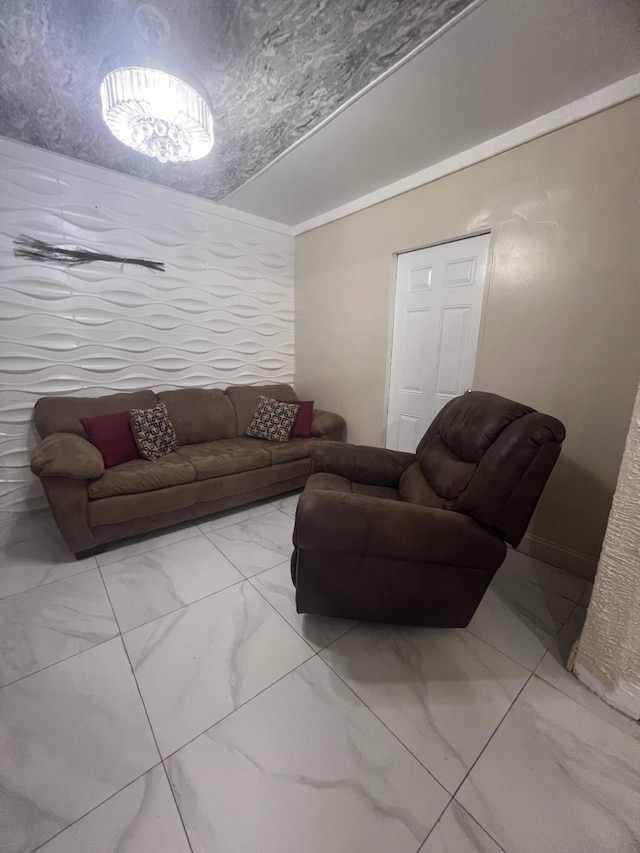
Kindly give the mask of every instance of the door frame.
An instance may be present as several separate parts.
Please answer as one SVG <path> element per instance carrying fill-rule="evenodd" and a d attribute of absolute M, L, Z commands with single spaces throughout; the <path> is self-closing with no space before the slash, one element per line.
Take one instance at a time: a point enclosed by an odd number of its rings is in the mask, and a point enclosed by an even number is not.
<path fill-rule="evenodd" d="M 491 228 L 486 228 L 445 239 L 434 241 L 409 248 L 394 251 L 392 255 L 388 318 L 386 368 L 384 396 L 383 404 L 384 422 L 382 434 L 382 446 L 386 448 L 387 440 L 391 375 L 391 364 L 393 348 L 393 337 L 395 321 L 398 255 L 456 242 L 470 238 L 480 236 L 489 235 L 488 253 L 482 299 L 477 352 L 479 352 L 484 340 L 486 309 L 490 286 L 493 276 L 493 250 L 494 236 Z M 473 385 L 475 382 L 475 374 L 477 363 L 477 353 L 474 365 Z"/>

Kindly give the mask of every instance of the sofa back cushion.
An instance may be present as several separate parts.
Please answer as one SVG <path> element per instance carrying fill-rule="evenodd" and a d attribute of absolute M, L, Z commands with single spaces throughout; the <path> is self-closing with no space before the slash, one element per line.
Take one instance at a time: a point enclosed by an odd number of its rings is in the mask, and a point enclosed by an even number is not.
<path fill-rule="evenodd" d="M 44 438 L 51 433 L 64 432 L 74 433 L 86 438 L 86 434 L 79 418 L 92 418 L 100 415 L 117 413 L 134 408 L 145 409 L 154 407 L 158 402 L 156 395 L 150 389 L 131 393 L 121 393 L 98 397 L 45 397 L 38 400 L 35 405 L 34 412 L 35 425 L 40 437 Z"/>
<path fill-rule="evenodd" d="M 236 417 L 233 405 L 224 392 L 218 389 L 180 389 L 176 390 L 157 392 L 158 400 L 166 405 L 170 419 L 176 432 L 179 445 L 183 446 L 236 437 Z"/>
<path fill-rule="evenodd" d="M 297 395 L 291 386 L 283 384 L 275 384 L 259 386 L 232 386 L 227 388 L 225 392 L 234 407 L 237 423 L 237 436 L 244 436 L 256 409 L 260 396 L 271 398 L 285 402 L 298 400 Z"/>
<path fill-rule="evenodd" d="M 517 545 L 523 535 L 560 450 L 565 434 L 564 426 L 553 417 L 539 413 L 529 407 L 496 395 L 484 392 L 469 392 L 450 401 L 436 417 L 418 446 L 417 455 L 421 471 L 433 491 L 442 498 L 444 508 L 467 514 L 482 524 L 492 528 L 513 545 Z"/>

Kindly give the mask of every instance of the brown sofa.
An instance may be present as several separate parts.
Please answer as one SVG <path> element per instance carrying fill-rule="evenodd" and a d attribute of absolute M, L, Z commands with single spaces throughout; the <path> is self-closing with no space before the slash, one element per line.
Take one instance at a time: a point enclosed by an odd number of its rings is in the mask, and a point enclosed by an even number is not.
<path fill-rule="evenodd" d="M 321 410 L 314 410 L 311 438 L 272 442 L 245 436 L 260 394 L 283 400 L 297 400 L 294 390 L 288 385 L 234 386 L 223 390 L 189 389 L 157 392 L 149 390 L 91 398 L 73 397 L 44 397 L 35 406 L 35 426 L 42 440 L 32 454 L 31 469 L 40 479 L 59 530 L 71 551 L 79 557 L 100 549 L 103 544 L 290 491 L 303 486 L 309 476 L 311 451 L 326 440 L 344 440 L 345 422 L 341 416 Z M 181 447 L 153 462 L 137 459 L 106 469 L 101 453 L 88 440 L 79 419 L 137 408 L 149 408 L 165 402 Z"/>
<path fill-rule="evenodd" d="M 414 454 L 369 447 L 328 444 L 314 451 L 311 476 L 297 505 L 292 572 L 298 612 L 376 621 L 444 627 L 466 627 L 506 554 L 505 542 L 518 546 L 561 448 L 566 431 L 559 420 L 497 395 L 481 392 L 469 392 L 450 401 L 435 418 Z"/>

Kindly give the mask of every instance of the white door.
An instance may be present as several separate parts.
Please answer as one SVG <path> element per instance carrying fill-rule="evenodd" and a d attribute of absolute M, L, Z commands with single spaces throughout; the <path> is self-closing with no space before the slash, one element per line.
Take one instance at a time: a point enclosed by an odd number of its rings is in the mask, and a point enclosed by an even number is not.
<path fill-rule="evenodd" d="M 489 236 L 485 234 L 398 255 L 387 427 L 387 448 L 413 452 L 429 424 L 449 399 L 461 394 L 472 385 L 479 333 L 483 290 L 487 264 Z"/>

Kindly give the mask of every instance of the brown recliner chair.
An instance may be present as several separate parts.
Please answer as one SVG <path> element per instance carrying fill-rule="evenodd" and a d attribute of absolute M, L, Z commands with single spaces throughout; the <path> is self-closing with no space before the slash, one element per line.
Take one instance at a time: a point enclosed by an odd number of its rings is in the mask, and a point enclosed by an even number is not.
<path fill-rule="evenodd" d="M 299 500 L 295 524 L 292 572 L 298 612 L 365 620 L 443 627 L 464 627 L 469 623 L 491 580 L 506 556 L 505 542 L 518 546 L 561 448 L 566 429 L 558 420 L 495 394 L 472 391 L 450 401 L 436 417 L 413 454 L 371 447 L 329 443 L 313 452 L 312 473 Z"/>

